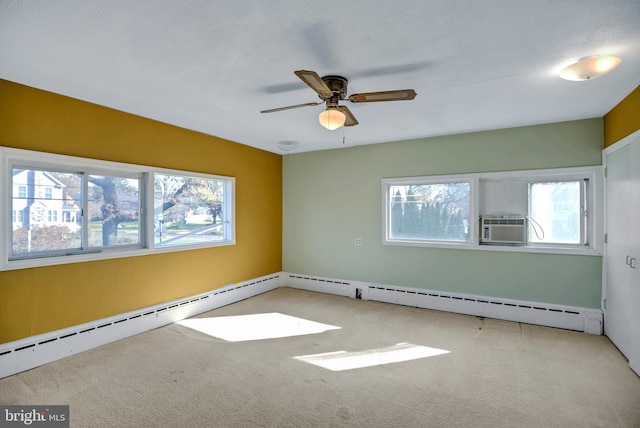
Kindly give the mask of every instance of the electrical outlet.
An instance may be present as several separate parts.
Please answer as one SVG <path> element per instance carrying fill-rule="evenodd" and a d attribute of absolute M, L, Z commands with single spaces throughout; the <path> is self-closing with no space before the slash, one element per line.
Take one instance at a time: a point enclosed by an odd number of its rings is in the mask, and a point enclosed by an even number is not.
<path fill-rule="evenodd" d="M 354 242 L 355 246 L 363 246 L 363 240 L 360 238 L 355 238 Z"/>

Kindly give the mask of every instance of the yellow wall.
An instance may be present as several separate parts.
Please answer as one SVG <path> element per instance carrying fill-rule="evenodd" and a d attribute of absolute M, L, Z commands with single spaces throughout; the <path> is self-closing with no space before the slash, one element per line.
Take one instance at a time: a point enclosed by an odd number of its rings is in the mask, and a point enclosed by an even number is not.
<path fill-rule="evenodd" d="M 639 86 L 626 97 L 609 112 L 604 117 L 604 147 L 607 147 L 640 129 L 640 86 Z"/>
<path fill-rule="evenodd" d="M 0 80 L 0 145 L 10 147 L 106 160 L 236 177 L 236 245 L 204 249 L 0 272 L 0 343 L 7 342 L 183 297 L 194 295 L 240 281 L 280 271 L 282 267 L 282 161 L 279 155 L 85 102 Z"/>

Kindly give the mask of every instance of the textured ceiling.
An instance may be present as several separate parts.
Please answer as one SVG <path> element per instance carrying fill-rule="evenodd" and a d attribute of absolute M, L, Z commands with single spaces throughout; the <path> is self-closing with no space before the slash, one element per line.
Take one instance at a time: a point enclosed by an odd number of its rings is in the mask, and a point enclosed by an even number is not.
<path fill-rule="evenodd" d="M 27 1 L 0 0 L 0 78 L 31 86 L 278 153 L 278 141 L 299 141 L 298 152 L 597 117 L 601 117 L 640 84 L 640 1 L 636 0 L 389 1 L 353 0 L 284 0 L 259 2 L 254 0 L 122 1 L 87 0 Z M 338 74 L 349 79 L 349 93 L 414 88 L 419 95 L 412 101 L 357 104 L 345 103 L 361 124 L 329 132 L 317 124 L 322 105 L 260 115 L 259 110 L 318 101 L 317 95 L 292 73 L 298 69 L 314 70 L 320 75 Z M 584 83 L 559 79 L 559 70 L 580 57 L 607 53 L 622 57 L 622 64 L 609 75 Z"/>

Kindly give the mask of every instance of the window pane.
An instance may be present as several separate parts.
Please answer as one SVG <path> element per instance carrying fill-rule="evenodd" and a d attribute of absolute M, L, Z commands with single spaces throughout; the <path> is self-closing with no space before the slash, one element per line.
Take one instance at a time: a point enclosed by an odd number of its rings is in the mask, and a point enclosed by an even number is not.
<path fill-rule="evenodd" d="M 81 187 L 82 175 L 77 173 L 18 168 L 13 168 L 12 185 L 12 256 L 26 255 L 35 252 L 48 252 L 62 250 L 77 249 L 81 247 Z M 68 223 L 60 220 L 65 218 L 69 218 Z"/>
<path fill-rule="evenodd" d="M 224 213 L 225 182 L 221 180 L 159 174 L 154 175 L 154 241 L 156 246 L 190 245 L 225 240 L 228 223 Z"/>
<path fill-rule="evenodd" d="M 108 176 L 88 175 L 88 233 L 89 247 L 100 247 L 126 245 L 139 245 L 141 241 L 140 224 L 140 181 L 136 179 Z"/>
<path fill-rule="evenodd" d="M 418 184 L 406 185 L 390 185 L 389 190 L 389 207 L 390 211 L 389 231 L 390 239 L 442 240 L 447 241 L 468 241 L 470 237 L 469 228 L 470 190 L 471 186 L 469 182 L 452 183 Z"/>
<path fill-rule="evenodd" d="M 581 234 L 581 181 L 571 181 L 569 182 L 546 182 L 530 184 L 530 216 L 533 220 L 529 234 L 529 241 L 539 243 L 553 243 L 578 244 L 582 243 Z"/>

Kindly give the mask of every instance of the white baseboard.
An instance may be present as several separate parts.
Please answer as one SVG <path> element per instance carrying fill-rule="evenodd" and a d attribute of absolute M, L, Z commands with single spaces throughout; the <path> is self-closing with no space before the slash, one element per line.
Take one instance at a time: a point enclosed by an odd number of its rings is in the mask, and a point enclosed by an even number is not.
<path fill-rule="evenodd" d="M 112 342 L 157 328 L 210 310 L 231 304 L 277 288 L 281 286 L 281 273 L 274 274 L 231 285 L 203 294 L 173 301 L 67 328 L 30 337 L 16 341 L 0 344 L 0 378 L 31 369 L 50 362 Z"/>
<path fill-rule="evenodd" d="M 282 285 L 288 287 L 337 295 L 356 298 L 357 289 L 364 289 L 369 283 L 347 280 L 333 279 L 329 278 L 295 274 L 291 273 L 282 273 Z"/>
<path fill-rule="evenodd" d="M 533 302 L 440 292 L 431 290 L 391 286 L 372 283 L 279 272 L 274 274 L 227 286 L 199 295 L 145 308 L 111 317 L 7 343 L 0 344 L 0 379 L 59 359 L 150 330 L 284 286 L 342 296 L 402 305 L 547 326 L 579 331 L 602 335 L 603 317 L 601 310 Z"/>
<path fill-rule="evenodd" d="M 333 279 L 288 273 L 282 273 L 282 285 L 302 289 L 388 303 L 399 304 L 407 306 L 451 312 L 476 316 L 561 328 L 599 335 L 603 334 L 603 315 L 601 310 L 596 309 L 508 299 L 461 294 L 414 288 L 392 286 L 356 281 Z"/>

